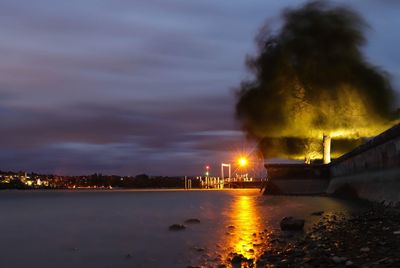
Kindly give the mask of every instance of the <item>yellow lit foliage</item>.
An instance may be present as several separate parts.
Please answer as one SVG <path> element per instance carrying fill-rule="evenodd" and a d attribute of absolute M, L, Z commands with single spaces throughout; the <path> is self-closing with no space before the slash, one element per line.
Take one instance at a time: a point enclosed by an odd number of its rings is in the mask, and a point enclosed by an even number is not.
<path fill-rule="evenodd" d="M 355 90 L 346 86 L 344 86 L 335 91 L 333 96 L 327 91 L 321 93 L 317 99 L 308 98 L 303 94 L 301 94 L 302 88 L 295 91 L 300 91 L 300 95 L 294 92 L 287 97 L 285 105 L 282 109 L 287 117 L 288 123 L 291 127 L 280 130 L 277 136 L 315 138 L 322 138 L 323 133 L 334 137 L 347 138 L 356 138 L 373 136 L 381 132 L 390 126 L 389 122 L 380 117 L 374 112 L 368 110 L 368 105 L 362 96 Z"/>
<path fill-rule="evenodd" d="M 356 139 L 375 136 L 391 126 L 395 122 L 390 122 L 379 116 L 376 112 L 368 109 L 370 106 L 365 99 L 357 90 L 345 85 L 332 92 L 322 90 L 318 97 L 306 96 L 305 91 L 302 87 L 291 84 L 280 94 L 285 94 L 284 104 L 281 108 L 283 114 L 285 114 L 286 125 L 291 127 L 279 128 L 258 129 L 260 136 L 277 137 L 285 137 L 302 138 L 306 139 L 305 151 L 292 154 L 288 157 L 299 160 L 304 160 L 306 157 L 310 159 L 318 159 L 322 158 L 322 150 L 321 143 L 323 135 L 329 135 L 334 139 Z M 339 157 L 341 153 L 332 153 L 333 158 Z"/>

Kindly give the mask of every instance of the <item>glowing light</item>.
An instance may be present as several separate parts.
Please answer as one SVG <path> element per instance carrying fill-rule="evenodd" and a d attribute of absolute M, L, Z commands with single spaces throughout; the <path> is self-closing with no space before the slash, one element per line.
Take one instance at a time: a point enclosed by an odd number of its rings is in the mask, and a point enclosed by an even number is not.
<path fill-rule="evenodd" d="M 238 162 L 239 166 L 243 167 L 247 166 L 248 162 L 248 160 L 244 157 L 240 157 L 238 160 Z"/>

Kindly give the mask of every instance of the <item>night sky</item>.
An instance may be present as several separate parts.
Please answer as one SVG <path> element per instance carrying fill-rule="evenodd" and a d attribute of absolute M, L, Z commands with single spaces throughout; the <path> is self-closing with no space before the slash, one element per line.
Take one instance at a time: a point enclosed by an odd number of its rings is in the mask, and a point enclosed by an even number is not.
<path fill-rule="evenodd" d="M 0 0 L 0 132 L 0 170 L 20 170 L 64 174 L 85 174 L 97 172 L 108 174 L 135 175 L 141 173 L 156 175 L 195 175 L 201 173 L 205 164 L 212 164 L 215 171 L 221 161 L 229 162 L 238 149 L 252 149 L 252 144 L 246 143 L 234 120 L 234 89 L 244 78 L 249 77 L 244 64 L 246 55 L 255 51 L 254 37 L 264 21 L 279 26 L 279 13 L 285 7 L 295 7 L 304 1 L 273 0 L 243 1 L 209 0 L 194 1 L 184 0 L 84 0 L 38 0 L 32 1 Z M 388 71 L 396 89 L 400 88 L 400 15 L 400 2 L 393 0 L 355 0 L 346 2 L 360 12 L 372 27 L 367 35 L 369 40 L 365 53 L 370 61 Z"/>

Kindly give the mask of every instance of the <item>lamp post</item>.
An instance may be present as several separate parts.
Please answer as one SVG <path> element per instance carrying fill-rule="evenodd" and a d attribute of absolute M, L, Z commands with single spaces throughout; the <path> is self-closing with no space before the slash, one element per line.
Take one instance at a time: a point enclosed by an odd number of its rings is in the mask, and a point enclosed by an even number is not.
<path fill-rule="evenodd" d="M 239 167 L 244 168 L 248 165 L 248 161 L 247 158 L 243 157 L 240 157 L 238 160 Z"/>
<path fill-rule="evenodd" d="M 241 174 L 239 175 L 239 179 L 243 180 L 243 181 L 247 180 L 247 174 L 244 172 L 246 167 L 248 166 L 249 162 L 247 158 L 243 156 L 242 156 L 238 158 L 237 163 L 239 167 L 240 171 L 241 169 Z"/>

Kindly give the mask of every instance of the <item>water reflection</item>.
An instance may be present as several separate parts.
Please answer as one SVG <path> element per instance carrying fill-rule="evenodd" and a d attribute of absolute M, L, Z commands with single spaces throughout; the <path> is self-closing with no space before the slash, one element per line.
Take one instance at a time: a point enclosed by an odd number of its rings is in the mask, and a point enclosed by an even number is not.
<path fill-rule="evenodd" d="M 238 196 L 233 203 L 230 212 L 230 218 L 232 225 L 227 227 L 229 230 L 227 234 L 225 243 L 231 251 L 233 253 L 241 254 L 248 259 L 258 256 L 261 250 L 263 241 L 263 229 L 261 223 L 259 212 L 257 208 L 254 196 Z"/>

